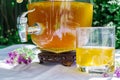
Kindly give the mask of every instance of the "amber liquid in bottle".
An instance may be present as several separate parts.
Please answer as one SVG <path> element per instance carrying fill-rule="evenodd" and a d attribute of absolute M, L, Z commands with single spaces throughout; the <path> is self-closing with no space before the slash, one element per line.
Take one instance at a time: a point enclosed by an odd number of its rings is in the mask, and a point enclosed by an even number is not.
<path fill-rule="evenodd" d="M 35 9 L 35 11 L 31 13 L 28 14 L 29 24 L 31 26 L 35 23 L 37 22 L 41 24 L 44 29 L 43 33 L 39 35 L 36 35 L 32 34 L 31 37 L 33 42 L 39 47 L 44 50 L 50 51 L 52 52 L 59 53 L 68 51 L 75 50 L 76 44 L 76 38 L 75 33 L 76 35 L 75 28 L 78 27 L 87 27 L 91 26 L 92 22 L 93 9 L 93 5 L 89 3 L 78 2 L 70 1 L 52 1 L 54 2 L 48 1 L 45 1 L 41 2 L 35 2 L 28 5 L 28 9 L 31 10 L 31 9 Z"/>

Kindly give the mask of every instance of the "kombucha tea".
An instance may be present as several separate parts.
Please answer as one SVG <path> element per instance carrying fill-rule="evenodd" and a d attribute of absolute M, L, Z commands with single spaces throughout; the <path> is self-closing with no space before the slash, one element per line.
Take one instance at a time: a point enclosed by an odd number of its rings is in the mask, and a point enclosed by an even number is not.
<path fill-rule="evenodd" d="M 114 51 L 115 51 L 114 47 L 96 47 L 90 46 L 92 47 L 81 47 L 76 49 L 76 63 L 78 66 L 78 67 L 82 66 L 87 67 L 94 67 L 92 66 L 96 67 L 94 66 L 99 67 L 109 67 L 111 71 L 112 70 L 115 70 L 113 69 L 114 67 Z"/>
<path fill-rule="evenodd" d="M 76 44 L 76 33 L 75 28 L 78 27 L 90 27 L 92 23 L 93 7 L 93 5 L 89 3 L 80 2 L 68 1 L 52 1 L 54 2 L 49 1 L 45 1 L 41 2 L 35 2 L 28 5 L 28 10 L 36 9 L 35 10 L 34 12 L 28 14 L 28 22 L 31 27 L 36 22 L 43 26 L 44 28 L 43 34 L 37 35 L 32 34 L 31 37 L 33 42 L 39 47 L 44 50 L 50 51 L 52 52 L 59 53 L 68 51 L 75 50 Z"/>

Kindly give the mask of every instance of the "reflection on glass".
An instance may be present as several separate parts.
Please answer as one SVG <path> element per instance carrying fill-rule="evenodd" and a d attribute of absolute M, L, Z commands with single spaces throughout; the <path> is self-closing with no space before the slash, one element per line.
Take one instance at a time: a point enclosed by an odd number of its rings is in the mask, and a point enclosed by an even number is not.
<path fill-rule="evenodd" d="M 76 61 L 78 69 L 83 72 L 92 73 L 105 73 L 103 72 L 112 73 L 114 70 L 114 59 L 115 43 L 115 29 L 110 27 L 92 27 L 90 28 L 78 28 L 77 31 L 77 40 L 76 57 Z"/>
<path fill-rule="evenodd" d="M 31 26 L 36 23 L 39 23 L 44 29 L 44 31 L 39 35 L 32 34 L 32 41 L 38 46 L 42 49 L 49 51 L 56 52 L 54 53 L 59 53 L 67 51 L 75 50 L 76 44 L 76 34 L 75 29 L 78 27 L 87 27 L 91 26 L 92 22 L 93 5 L 89 3 L 81 2 L 72 1 L 66 0 L 68 1 L 63 0 L 65 1 L 49 1 L 33 2 L 29 4 L 28 5 L 28 10 L 32 10 L 35 9 L 35 11 L 28 14 L 28 18 L 29 26 Z M 35 0 L 31 0 L 33 1 Z"/>

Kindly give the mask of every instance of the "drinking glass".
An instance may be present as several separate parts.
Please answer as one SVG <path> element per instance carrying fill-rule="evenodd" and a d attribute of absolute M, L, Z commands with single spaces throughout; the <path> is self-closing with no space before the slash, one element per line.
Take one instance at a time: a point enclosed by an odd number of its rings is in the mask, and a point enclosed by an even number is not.
<path fill-rule="evenodd" d="M 88 27 L 84 28 L 80 27 L 78 29 L 77 27 L 76 34 L 77 39 L 76 44 L 76 61 L 77 67 L 81 72 L 92 73 L 98 74 L 107 73 L 113 73 L 114 69 L 114 59 L 115 43 L 115 28 L 111 27 Z"/>

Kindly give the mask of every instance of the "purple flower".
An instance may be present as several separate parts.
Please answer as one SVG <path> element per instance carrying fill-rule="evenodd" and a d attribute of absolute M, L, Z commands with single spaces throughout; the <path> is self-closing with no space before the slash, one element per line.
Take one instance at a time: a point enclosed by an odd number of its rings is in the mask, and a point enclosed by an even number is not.
<path fill-rule="evenodd" d="M 17 56 L 17 52 L 15 50 L 13 53 L 14 58 L 15 57 Z"/>
<path fill-rule="evenodd" d="M 120 67 L 117 67 L 115 71 L 116 77 L 120 78 Z"/>
<path fill-rule="evenodd" d="M 22 62 L 22 61 L 18 59 L 18 61 L 17 61 L 20 65 Z"/>
<path fill-rule="evenodd" d="M 10 58 L 12 56 L 12 52 L 10 52 L 8 54 Z"/>
<path fill-rule="evenodd" d="M 8 54 L 11 60 L 12 59 L 13 60 L 17 55 L 18 54 L 14 51 L 9 53 Z"/>
<path fill-rule="evenodd" d="M 116 75 L 119 79 L 120 77 L 120 73 L 119 71 Z"/>
<path fill-rule="evenodd" d="M 10 58 L 6 60 L 6 63 L 9 64 L 13 64 L 14 62 L 15 61 Z"/>
<path fill-rule="evenodd" d="M 105 74 L 104 72 L 103 77 L 109 77 L 109 76 L 106 72 Z"/>
<path fill-rule="evenodd" d="M 32 62 L 32 61 L 30 57 L 28 59 L 29 64 L 30 63 Z"/>
<path fill-rule="evenodd" d="M 7 60 L 6 59 L 6 63 L 11 64 L 13 64 L 17 62 L 19 64 L 23 64 L 21 63 L 28 64 L 32 62 L 32 61 L 30 57 L 31 56 L 26 55 L 30 53 L 26 52 L 26 48 L 25 50 L 22 48 L 20 49 L 24 50 L 22 54 L 18 49 L 18 51 L 16 50 L 13 51 L 8 53 L 8 57 L 9 56 Z"/>
<path fill-rule="evenodd" d="M 14 57 L 11 56 L 10 59 L 13 60 L 14 60 Z"/>
<path fill-rule="evenodd" d="M 28 62 L 24 57 L 23 62 L 24 64 L 28 64 Z"/>
<path fill-rule="evenodd" d="M 32 61 L 31 60 L 29 57 L 28 60 L 25 58 L 25 54 L 20 54 L 18 58 L 18 61 L 17 61 L 19 64 L 24 63 L 24 64 L 28 64 Z"/>
<path fill-rule="evenodd" d="M 17 62 L 20 64 L 21 64 L 23 60 L 23 56 L 21 55 L 19 55 L 18 58 Z"/>
<path fill-rule="evenodd" d="M 7 62 L 9 65 L 10 61 L 11 60 L 6 60 L 6 64 Z"/>

